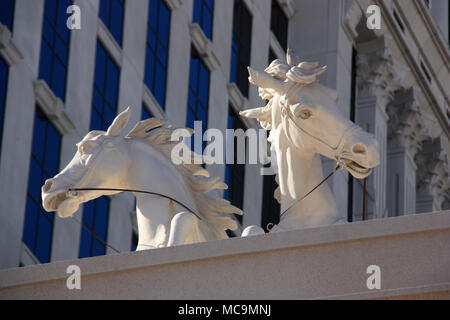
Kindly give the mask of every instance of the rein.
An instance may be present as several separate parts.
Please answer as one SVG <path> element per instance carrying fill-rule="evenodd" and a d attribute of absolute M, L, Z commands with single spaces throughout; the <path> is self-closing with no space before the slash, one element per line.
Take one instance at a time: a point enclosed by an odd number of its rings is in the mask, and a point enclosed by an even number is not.
<path fill-rule="evenodd" d="M 147 191 L 130 189 L 114 188 L 69 188 L 68 191 L 71 192 L 76 191 L 74 192 L 81 191 L 110 191 L 125 192 L 142 193 L 147 194 L 154 195 L 165 198 L 174 202 L 178 204 L 186 209 L 196 216 L 198 219 L 203 220 L 195 211 L 190 208 L 179 201 L 169 196 L 164 195 L 159 193 Z"/>
<path fill-rule="evenodd" d="M 199 219 L 202 220 L 202 218 L 193 210 L 179 201 L 169 196 L 154 192 L 139 190 L 128 189 L 114 188 L 70 188 L 66 191 L 70 192 L 85 191 L 109 191 L 128 192 L 141 193 L 159 196 L 170 200 L 169 204 L 170 212 L 172 218 L 174 213 L 173 202 L 178 204 L 186 209 L 193 214 Z M 108 247 L 117 253 L 121 253 L 120 251 L 110 245 L 94 232 L 83 218 L 82 218 L 81 222 L 73 217 L 79 223 L 93 236 L 105 247 Z"/>
<path fill-rule="evenodd" d="M 338 170 L 342 169 L 342 165 L 340 164 L 338 164 L 334 170 L 318 184 L 312 189 L 307 193 L 299 199 L 297 200 L 290 206 L 286 209 L 280 214 L 280 218 L 295 205 L 299 202 L 303 200 L 307 197 L 317 189 L 324 183 L 332 177 Z M 267 224 L 266 228 L 269 232 L 275 225 L 275 223 L 271 223 L 273 222 Z"/>

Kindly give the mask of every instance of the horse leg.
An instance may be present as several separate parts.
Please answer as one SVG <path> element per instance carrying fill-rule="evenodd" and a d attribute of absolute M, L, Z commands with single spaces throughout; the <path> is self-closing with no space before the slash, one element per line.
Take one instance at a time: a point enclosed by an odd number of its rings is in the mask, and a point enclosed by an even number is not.
<path fill-rule="evenodd" d="M 193 243 L 196 236 L 198 232 L 198 218 L 193 214 L 189 212 L 181 212 L 176 214 L 172 220 L 171 223 L 169 238 L 167 246 L 173 246 L 191 243 Z"/>

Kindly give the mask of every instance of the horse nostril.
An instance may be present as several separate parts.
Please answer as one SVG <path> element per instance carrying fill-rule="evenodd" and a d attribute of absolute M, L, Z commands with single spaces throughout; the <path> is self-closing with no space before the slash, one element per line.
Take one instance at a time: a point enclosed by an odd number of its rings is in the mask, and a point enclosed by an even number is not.
<path fill-rule="evenodd" d="M 48 192 L 51 188 L 53 184 L 54 183 L 50 180 L 46 180 L 45 185 L 44 183 L 43 190 L 44 192 Z"/>
<path fill-rule="evenodd" d="M 367 148 L 362 144 L 355 144 L 352 148 L 352 150 L 353 154 L 364 155 L 367 153 Z"/>

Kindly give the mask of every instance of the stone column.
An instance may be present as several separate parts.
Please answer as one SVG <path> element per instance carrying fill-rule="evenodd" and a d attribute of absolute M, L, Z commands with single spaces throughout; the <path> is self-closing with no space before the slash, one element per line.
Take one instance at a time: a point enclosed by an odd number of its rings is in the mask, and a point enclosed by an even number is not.
<path fill-rule="evenodd" d="M 380 151 L 380 165 L 374 169 L 373 173 L 369 177 L 367 181 L 368 203 L 367 213 L 369 218 L 381 218 L 386 216 L 386 169 L 387 157 L 386 153 L 387 137 L 387 123 L 389 118 L 386 112 L 386 107 L 392 97 L 392 92 L 399 87 L 399 82 L 394 70 L 391 56 L 387 45 L 387 41 L 383 36 L 374 40 L 357 44 L 357 89 L 355 122 L 365 130 L 375 135 L 379 143 Z M 355 212 L 356 216 L 354 219 L 358 221 L 362 205 L 362 181 L 356 181 L 354 189 Z"/>
<path fill-rule="evenodd" d="M 439 137 L 435 139 L 429 139 L 423 143 L 421 152 L 418 153 L 415 158 L 418 169 L 416 175 L 416 212 L 418 213 L 438 211 L 445 209 L 445 203 L 450 200 L 450 183 L 448 171 L 448 160 L 442 145 L 443 138 Z"/>
<path fill-rule="evenodd" d="M 420 108 L 417 102 L 415 90 L 413 88 L 397 92 L 393 100 L 388 106 L 387 111 L 389 116 L 388 131 L 387 166 L 387 204 L 389 216 L 395 216 L 409 214 L 414 214 L 416 211 L 416 173 L 417 167 L 414 160 L 415 156 L 420 149 L 423 141 L 427 139 L 429 135 L 424 127 Z"/>

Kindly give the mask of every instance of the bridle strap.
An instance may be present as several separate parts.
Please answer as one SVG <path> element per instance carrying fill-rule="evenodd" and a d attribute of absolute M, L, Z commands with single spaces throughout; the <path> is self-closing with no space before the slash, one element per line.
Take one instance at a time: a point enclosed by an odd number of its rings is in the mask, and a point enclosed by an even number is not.
<path fill-rule="evenodd" d="M 361 130 L 361 128 L 354 124 L 349 127 L 342 135 L 336 147 L 332 147 L 332 146 L 311 134 L 303 128 L 298 125 L 294 120 L 290 108 L 290 99 L 297 95 L 298 91 L 303 87 L 303 85 L 295 84 L 288 89 L 285 95 L 284 101 L 280 101 L 281 110 L 281 114 L 283 118 L 287 120 L 286 123 L 292 123 L 295 128 L 306 134 L 313 139 L 330 150 L 338 164 L 341 162 L 341 157 L 343 148 L 348 137 L 352 135 L 357 131 Z M 286 135 L 291 144 L 294 144 L 289 131 L 285 125 Z"/>

